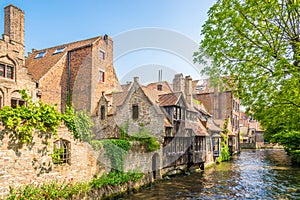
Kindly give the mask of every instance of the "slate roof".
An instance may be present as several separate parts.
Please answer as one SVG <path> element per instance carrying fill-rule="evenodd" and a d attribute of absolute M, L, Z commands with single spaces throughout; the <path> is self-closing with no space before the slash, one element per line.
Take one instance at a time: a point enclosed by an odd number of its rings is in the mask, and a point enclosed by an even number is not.
<path fill-rule="evenodd" d="M 38 82 L 55 64 L 59 62 L 59 60 L 65 56 L 66 56 L 67 52 L 79 48 L 92 45 L 92 44 L 103 37 L 100 36 L 88 39 L 74 42 L 44 49 L 40 50 L 35 50 L 27 56 L 25 63 L 25 65 L 28 69 L 28 72 L 33 75 L 32 76 L 34 81 Z M 36 58 L 37 54 L 42 53 L 40 52 L 45 52 L 44 56 L 39 58 Z M 59 53 L 55 53 L 56 50 L 60 48 L 65 48 L 63 51 Z"/>

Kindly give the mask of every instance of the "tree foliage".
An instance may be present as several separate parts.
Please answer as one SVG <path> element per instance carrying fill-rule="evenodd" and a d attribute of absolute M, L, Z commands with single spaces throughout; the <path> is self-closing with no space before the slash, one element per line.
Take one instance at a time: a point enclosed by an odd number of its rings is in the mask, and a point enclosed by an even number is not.
<path fill-rule="evenodd" d="M 200 44 L 200 49 L 195 54 L 195 62 L 206 63 L 206 60 L 211 60 L 211 65 L 206 67 L 203 71 L 211 76 L 214 83 L 226 82 L 228 86 L 236 89 L 236 93 L 242 100 L 242 102 L 261 123 L 267 130 L 266 134 L 270 139 L 275 134 L 281 132 L 288 132 L 294 130 L 299 130 L 300 112 L 300 97 L 299 99 L 300 88 L 299 84 L 300 78 L 300 0 L 265 0 L 260 2 L 253 0 L 219 0 L 210 9 L 208 13 L 208 19 L 203 26 L 201 33 L 204 37 Z M 221 79 L 220 76 L 227 77 Z"/>

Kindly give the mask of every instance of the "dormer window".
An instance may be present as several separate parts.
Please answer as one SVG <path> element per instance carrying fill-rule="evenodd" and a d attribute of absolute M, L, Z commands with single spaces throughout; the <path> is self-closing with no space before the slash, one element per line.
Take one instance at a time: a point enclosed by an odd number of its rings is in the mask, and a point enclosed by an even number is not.
<path fill-rule="evenodd" d="M 34 57 L 37 58 L 42 58 L 46 53 L 46 51 L 44 51 L 39 53 Z"/>
<path fill-rule="evenodd" d="M 10 79 L 14 79 L 14 68 L 13 66 L 0 63 L 0 77 L 2 77 Z"/>
<path fill-rule="evenodd" d="M 54 53 L 52 54 L 57 54 L 63 52 L 65 49 L 65 47 L 61 47 L 61 48 L 56 49 Z"/>

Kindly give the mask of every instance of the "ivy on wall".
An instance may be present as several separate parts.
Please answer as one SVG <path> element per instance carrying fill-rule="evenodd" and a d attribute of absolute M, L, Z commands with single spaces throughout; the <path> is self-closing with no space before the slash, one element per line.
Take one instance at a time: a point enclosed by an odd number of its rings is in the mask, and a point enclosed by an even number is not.
<path fill-rule="evenodd" d="M 0 119 L 2 123 L 5 128 L 4 133 L 9 135 L 10 139 L 17 142 L 22 144 L 27 143 L 31 143 L 33 138 L 33 134 L 38 130 L 40 136 L 44 137 L 46 139 L 50 138 L 52 134 L 57 135 L 57 130 L 62 121 L 64 121 L 67 127 L 71 130 L 73 135 L 75 139 L 79 139 L 84 141 L 88 141 L 91 137 L 90 130 L 93 124 L 90 121 L 89 117 L 84 111 L 80 112 L 76 112 L 72 107 L 67 107 L 65 113 L 63 114 L 58 111 L 55 106 L 50 105 L 39 101 L 35 103 L 32 101 L 31 97 L 27 94 L 25 90 L 20 90 L 19 92 L 26 103 L 26 105 L 20 106 L 13 108 L 9 106 L 4 106 L 0 111 Z"/>
<path fill-rule="evenodd" d="M 229 161 L 231 157 L 230 158 L 230 153 L 229 148 L 227 143 L 228 139 L 228 138 L 227 134 L 228 136 L 229 131 L 227 127 L 228 127 L 229 119 L 225 119 L 225 121 L 223 125 L 223 133 L 221 133 L 222 138 L 221 143 L 221 154 L 219 158 L 218 157 L 217 162 L 228 161 Z"/>
<path fill-rule="evenodd" d="M 122 172 L 124 171 L 124 164 L 125 158 L 130 148 L 130 143 L 128 140 L 116 139 L 111 139 L 109 140 L 102 140 L 102 143 L 105 150 L 105 155 L 109 158 L 111 162 L 111 166 L 114 170 Z"/>

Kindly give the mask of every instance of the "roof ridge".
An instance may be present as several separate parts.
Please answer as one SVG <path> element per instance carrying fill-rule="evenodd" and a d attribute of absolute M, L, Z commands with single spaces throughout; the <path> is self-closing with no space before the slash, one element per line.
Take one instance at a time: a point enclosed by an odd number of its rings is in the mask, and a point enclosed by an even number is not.
<path fill-rule="evenodd" d="M 94 37 L 81 40 L 79 40 L 71 42 L 58 45 L 49 47 L 47 48 L 38 49 L 33 52 L 37 52 L 42 51 L 49 49 L 57 48 L 61 46 L 70 46 L 70 45 L 82 42 L 91 40 L 91 41 L 99 39 L 97 38 L 102 38 L 102 36 L 98 36 Z M 91 44 L 93 43 L 92 41 Z"/>

